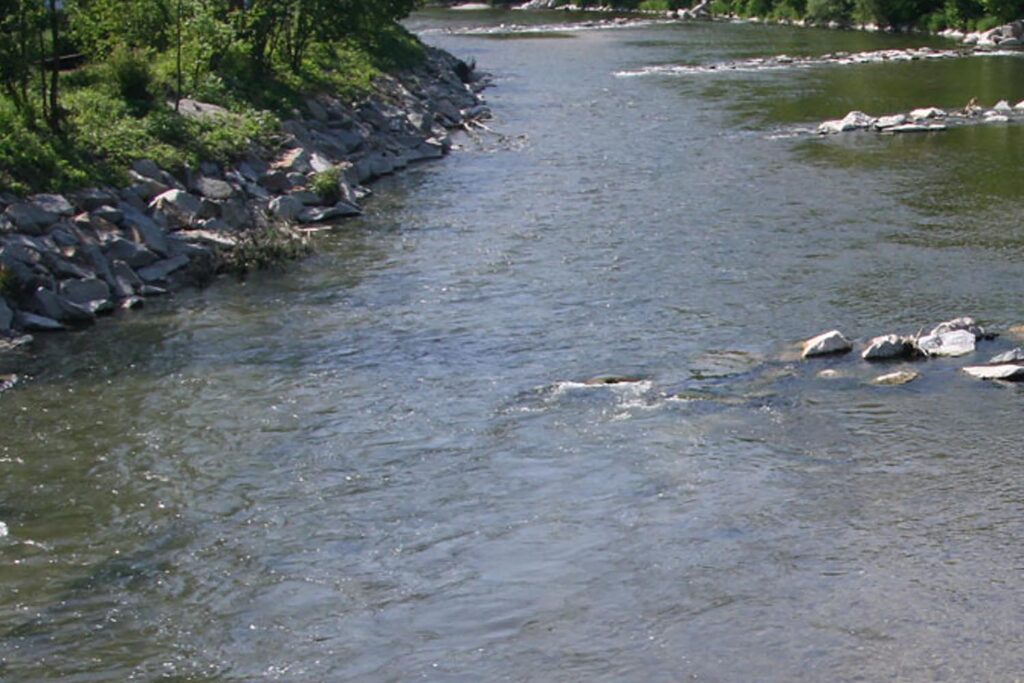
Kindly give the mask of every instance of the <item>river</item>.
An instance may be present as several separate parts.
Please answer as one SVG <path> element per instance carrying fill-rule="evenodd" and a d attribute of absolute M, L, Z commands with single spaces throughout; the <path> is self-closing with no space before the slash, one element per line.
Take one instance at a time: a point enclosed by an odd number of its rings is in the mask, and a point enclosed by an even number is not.
<path fill-rule="evenodd" d="M 540 32 L 451 32 L 458 27 L 578 22 L 577 14 L 432 11 L 410 18 L 412 29 L 494 74 L 491 127 L 506 137 L 461 138 L 462 151 L 376 184 L 367 215 L 319 238 L 317 254 L 289 268 L 186 293 L 84 332 L 39 338 L 23 384 L 1 396 L 0 507 L 0 677 L 7 681 L 637 681 L 1010 681 L 1024 672 L 1024 469 L 1020 389 L 969 379 L 958 368 L 1016 345 L 1009 335 L 981 344 L 974 357 L 914 363 L 921 379 L 900 387 L 873 387 L 870 378 L 905 365 L 870 366 L 854 356 L 800 362 L 794 344 L 835 326 L 860 339 L 970 314 L 996 330 L 1022 323 L 1024 127 L 988 124 L 917 136 L 848 135 L 820 138 L 800 131 L 855 108 L 879 115 L 923 106 L 1024 99 L 1024 59 L 1012 56 L 710 73 L 621 75 L 664 64 L 709 64 L 756 57 L 950 44 L 934 39 L 722 23 Z M 608 372 L 644 380 L 594 388 L 582 381 Z"/>

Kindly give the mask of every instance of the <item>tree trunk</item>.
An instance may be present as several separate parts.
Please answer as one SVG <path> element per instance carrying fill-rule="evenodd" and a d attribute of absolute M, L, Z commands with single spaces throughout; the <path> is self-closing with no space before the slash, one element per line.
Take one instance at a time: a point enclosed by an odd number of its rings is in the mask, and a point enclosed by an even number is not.
<path fill-rule="evenodd" d="M 50 128 L 56 133 L 60 133 L 61 123 L 61 113 L 59 101 L 60 39 L 60 18 L 57 7 L 57 0 L 49 0 L 49 15 L 52 44 L 52 65 L 49 92 L 49 120 Z"/>

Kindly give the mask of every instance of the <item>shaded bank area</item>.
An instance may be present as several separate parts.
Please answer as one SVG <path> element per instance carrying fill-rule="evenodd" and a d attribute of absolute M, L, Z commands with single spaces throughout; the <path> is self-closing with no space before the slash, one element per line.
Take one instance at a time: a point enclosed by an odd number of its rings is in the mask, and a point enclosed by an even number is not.
<path fill-rule="evenodd" d="M 27 347 L 34 333 L 91 325 L 102 314 L 142 305 L 145 299 L 187 285 L 203 285 L 222 272 L 242 272 L 303 253 L 307 234 L 345 217 L 361 214 L 361 202 L 372 192 L 364 185 L 416 162 L 443 157 L 451 148 L 448 131 L 488 114 L 477 93 L 487 84 L 468 64 L 439 49 L 425 47 L 421 63 L 376 79 L 371 93 L 350 103 L 326 93 L 308 95 L 274 134 L 256 141 L 246 153 L 226 162 L 208 160 L 180 169 L 166 168 L 149 158 L 132 162 L 127 186 L 99 186 L 65 192 L 37 194 L 22 198 L 7 193 L 0 196 L 0 350 Z M 222 123 L 233 115 L 223 107 L 185 98 L 180 105 L 184 118 Z"/>

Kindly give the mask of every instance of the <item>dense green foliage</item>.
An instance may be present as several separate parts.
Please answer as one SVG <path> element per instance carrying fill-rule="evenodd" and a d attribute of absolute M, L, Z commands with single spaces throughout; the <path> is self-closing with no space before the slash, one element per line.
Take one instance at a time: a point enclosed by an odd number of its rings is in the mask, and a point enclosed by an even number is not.
<path fill-rule="evenodd" d="M 277 114 L 290 112 L 309 92 L 326 91 L 348 99 L 367 91 L 376 75 L 422 58 L 422 46 L 395 22 L 416 6 L 419 0 L 17 0 L 0 0 L 0 187 L 17 191 L 64 188 L 89 182 L 117 182 L 128 160 L 146 156 L 171 169 L 203 159 L 223 159 L 241 151 L 274 128 Z M 177 115 L 177 103 L 186 97 L 224 106 L 231 114 L 214 119 L 194 120 Z"/>

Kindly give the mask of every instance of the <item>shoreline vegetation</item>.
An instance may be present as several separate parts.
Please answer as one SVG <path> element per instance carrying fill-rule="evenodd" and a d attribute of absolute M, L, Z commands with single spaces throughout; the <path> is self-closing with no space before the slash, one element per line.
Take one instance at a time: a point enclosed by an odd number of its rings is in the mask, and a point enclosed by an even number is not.
<path fill-rule="evenodd" d="M 518 9 L 559 9 L 585 11 L 620 11 L 667 15 L 674 18 L 711 18 L 740 19 L 790 25 L 892 32 L 919 32 L 939 35 L 973 44 L 1008 47 L 1024 44 L 1024 27 L 1019 19 L 1024 15 L 1024 3 L 1013 0 L 626 0 L 530 0 L 526 2 L 491 0 L 490 6 Z M 449 7 L 466 3 L 440 3 Z"/>
<path fill-rule="evenodd" d="M 324 17 L 313 0 L 195 2 L 188 0 L 145 0 L 130 4 L 131 18 L 115 0 L 80 0 L 52 13 L 24 0 L 13 0 L 0 24 L 0 52 L 24 59 L 4 62 L 0 79 L 0 293 L 0 352 L 28 347 L 32 333 L 90 326 L 102 314 L 142 306 L 145 299 L 187 285 L 203 286 L 221 273 L 240 274 L 306 254 L 309 234 L 360 212 L 369 182 L 419 161 L 441 158 L 451 150 L 450 129 L 460 128 L 475 136 L 490 112 L 477 95 L 488 83 L 470 64 L 422 43 L 397 23 L 415 3 L 410 0 L 350 2 L 347 11 Z"/>

